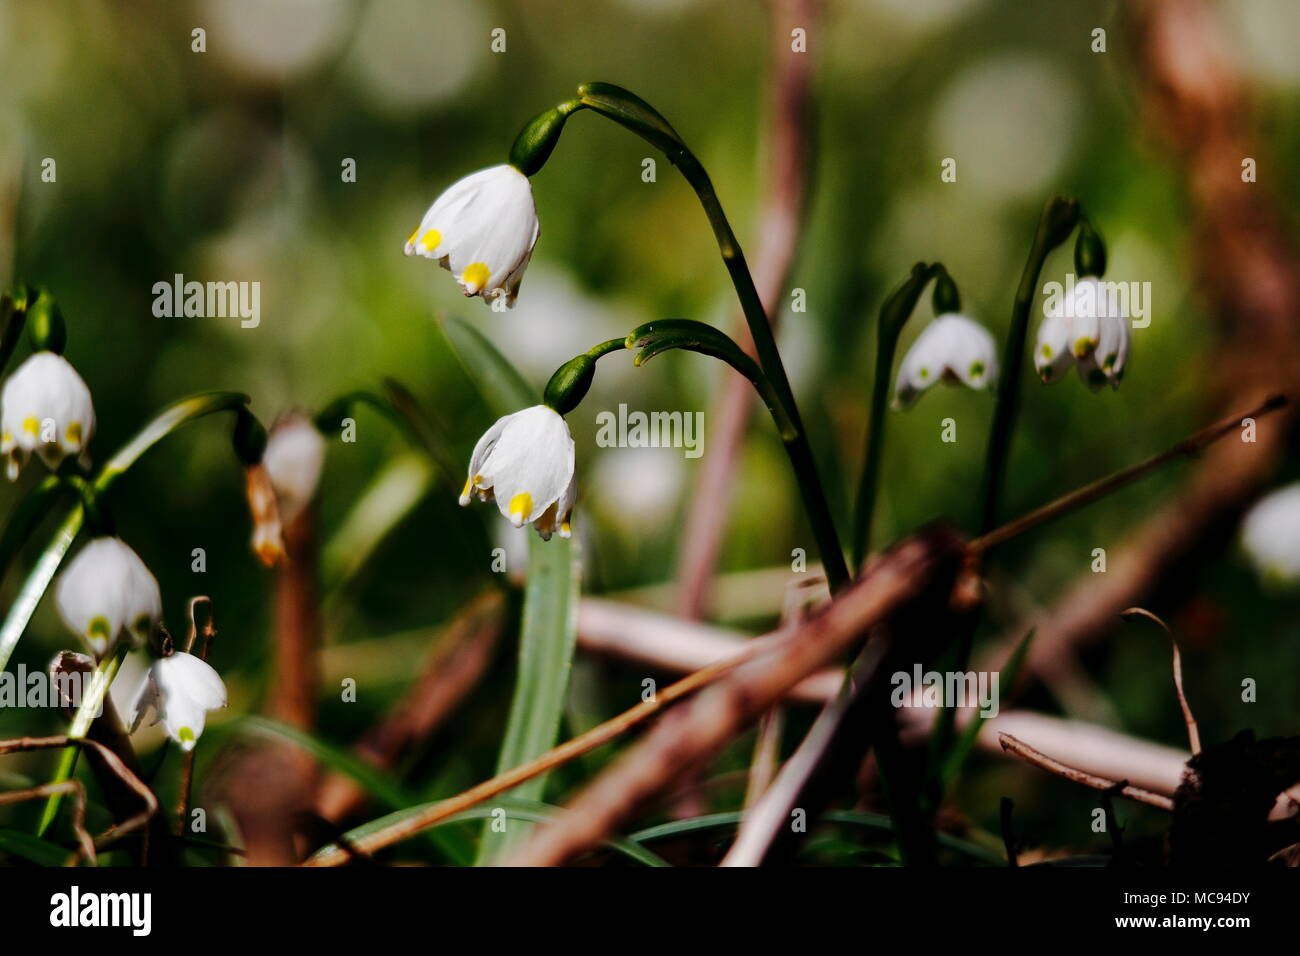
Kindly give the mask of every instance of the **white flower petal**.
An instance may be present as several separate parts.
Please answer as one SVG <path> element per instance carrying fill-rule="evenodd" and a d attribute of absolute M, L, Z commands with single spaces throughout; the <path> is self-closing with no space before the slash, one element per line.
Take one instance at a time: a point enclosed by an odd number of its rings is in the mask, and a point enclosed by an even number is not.
<path fill-rule="evenodd" d="M 65 455 L 82 453 L 94 432 L 96 421 L 89 389 L 73 367 L 62 356 L 44 350 L 33 354 L 9 377 L 0 393 L 0 453 L 7 457 L 7 468 L 10 478 L 14 478 L 34 451 L 52 468 L 57 467 Z"/>
<path fill-rule="evenodd" d="M 282 522 L 287 524 L 293 521 L 310 503 L 315 496 L 323 466 L 326 448 L 324 437 L 308 418 L 300 414 L 291 414 L 277 421 L 271 428 L 262 461 L 275 492 Z"/>
<path fill-rule="evenodd" d="M 495 499 L 502 514 L 516 526 L 545 519 L 539 523 L 539 530 L 548 536 L 558 518 L 563 519 L 568 513 L 546 513 L 564 497 L 569 511 L 572 507 L 574 468 L 574 444 L 567 425 L 558 413 L 544 405 L 537 405 L 503 417 L 479 440 L 472 457 L 469 478 L 460 500 L 465 504 L 472 489 L 485 499 Z"/>
<path fill-rule="evenodd" d="M 170 656 L 156 660 L 150 670 L 149 679 L 155 689 L 152 701 L 170 737 L 187 751 L 193 748 L 204 729 L 207 711 L 225 707 L 227 702 L 226 689 L 218 673 L 208 664 L 196 656 L 183 652 L 177 652 Z"/>
<path fill-rule="evenodd" d="M 1243 520 L 1241 533 L 1243 548 L 1260 573 L 1279 582 L 1290 584 L 1300 582 L 1300 481 L 1286 486 L 1263 497 L 1252 507 Z"/>
<path fill-rule="evenodd" d="M 512 306 L 540 231 L 530 181 L 511 165 L 500 165 L 478 171 L 454 183 L 429 208 L 418 227 L 407 240 L 404 252 L 437 260 L 457 278 L 467 296 L 478 295 L 489 301 L 503 295 Z"/>
<path fill-rule="evenodd" d="M 144 638 L 161 615 L 161 598 L 157 581 L 134 551 L 117 537 L 101 537 L 91 541 L 78 553 L 60 578 L 56 591 L 56 604 L 65 624 L 101 651 L 126 628 L 138 638 Z"/>
<path fill-rule="evenodd" d="M 995 343 L 990 333 L 980 324 L 964 316 L 951 313 L 939 316 L 924 329 L 905 356 L 900 366 L 896 388 L 896 403 L 906 408 L 925 390 L 944 379 L 960 382 L 972 388 L 986 388 L 996 381 L 998 368 Z"/>
<path fill-rule="evenodd" d="M 1059 311 L 1045 316 L 1039 326 L 1034 352 L 1034 362 L 1036 370 L 1044 383 L 1057 380 L 1075 359 L 1071 349 L 1071 320 Z"/>

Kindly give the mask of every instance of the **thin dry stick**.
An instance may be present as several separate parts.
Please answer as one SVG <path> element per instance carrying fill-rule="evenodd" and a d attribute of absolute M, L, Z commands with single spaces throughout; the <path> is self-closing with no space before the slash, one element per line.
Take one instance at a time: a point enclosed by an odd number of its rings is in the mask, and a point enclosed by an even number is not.
<path fill-rule="evenodd" d="M 78 780 L 70 779 L 65 781 L 51 782 L 21 790 L 0 793 L 0 805 L 12 804 L 59 795 L 69 796 L 72 803 L 71 825 L 81 850 L 70 856 L 66 865 L 74 866 L 83 855 L 93 865 L 97 865 L 97 860 L 94 843 L 84 825 L 86 806 L 84 787 Z"/>
<path fill-rule="evenodd" d="M 458 795 L 433 805 L 420 814 L 410 816 L 352 842 L 353 852 L 369 855 L 383 848 L 402 841 L 439 822 L 609 742 L 677 700 L 715 681 L 766 647 L 766 639 L 756 639 L 745 652 L 710 665 L 658 692 L 655 698 L 640 704 L 535 758 L 494 777 Z M 349 861 L 350 853 L 332 845 L 304 862 L 304 866 L 335 866 Z"/>
<path fill-rule="evenodd" d="M 1255 419 L 1285 406 L 1288 400 L 1285 395 L 1273 395 L 1253 410 L 1230 416 L 1179 442 L 1170 448 L 1136 465 L 1082 487 L 1004 525 L 970 543 L 969 550 L 973 553 L 983 552 L 1044 523 L 1097 500 L 1181 457 L 1192 457 L 1215 441 L 1241 428 L 1244 419 Z"/>
<path fill-rule="evenodd" d="M 876 561 L 855 584 L 845 588 L 837 600 L 789 634 L 782 635 L 769 652 L 756 657 L 695 698 L 668 714 L 645 738 L 604 771 L 575 798 L 566 813 L 538 829 L 523 848 L 506 861 L 507 865 L 556 866 L 595 847 L 641 806 L 664 791 L 665 786 L 711 761 L 740 732 L 782 698 L 791 686 L 845 652 L 882 621 L 955 572 L 963 542 L 948 530 L 937 526 L 908 539 Z"/>
<path fill-rule="evenodd" d="M 190 625 L 185 651 L 191 653 L 199 633 L 196 617 L 196 609 L 199 603 L 207 603 L 208 613 L 203 630 L 203 642 L 199 656 L 203 661 L 207 660 L 212 638 L 216 635 L 214 610 L 211 599 L 206 596 L 196 596 L 191 598 L 188 609 Z M 191 793 L 194 764 L 196 755 L 192 748 L 184 757 L 180 778 L 176 817 L 176 835 L 185 834 L 185 822 L 188 811 Z"/>
<path fill-rule="evenodd" d="M 1172 798 L 1121 782 L 1110 780 L 1069 766 L 1044 754 L 1009 734 L 1003 732 L 998 735 L 999 742 L 1004 750 L 1012 753 L 1041 768 L 1077 783 L 1102 791 L 1111 791 L 1149 805 L 1172 811 L 1174 804 Z"/>
<path fill-rule="evenodd" d="M 82 848 L 82 853 L 94 863 L 96 846 L 101 849 L 114 839 L 145 825 L 158 810 L 159 804 L 151 790 L 125 764 L 119 756 L 99 742 L 88 738 L 69 738 L 65 734 L 41 738 L 26 737 L 0 741 L 0 755 L 16 752 L 62 748 L 70 745 L 93 749 L 104 763 L 126 786 L 140 797 L 145 806 L 143 812 L 110 827 L 94 841 L 90 841 L 84 826 L 85 807 L 84 790 L 79 781 L 71 780 L 47 784 L 29 790 L 0 794 L 0 804 L 62 793 L 74 795 L 74 810 L 72 824 Z M 80 855 L 72 857 L 74 864 Z"/>
<path fill-rule="evenodd" d="M 805 201 L 811 118 L 810 95 L 813 59 L 790 51 L 789 32 L 794 25 L 812 32 L 820 21 L 820 0 L 771 0 L 774 74 L 769 102 L 767 169 L 772 170 L 769 191 L 761 214 L 753 272 L 763 310 L 775 327 L 780 297 L 784 290 L 797 252 Z M 703 615 L 729 512 L 718 503 L 728 501 L 738 455 L 753 404 L 752 385 L 740 375 L 728 373 L 708 421 L 716 423 L 709 439 L 711 451 L 704 462 L 691 502 L 679 551 L 676 611 L 683 618 L 696 619 Z M 735 338 L 752 356 L 754 350 L 746 322 L 738 320 Z"/>
<path fill-rule="evenodd" d="M 1138 616 L 1144 617 L 1154 622 L 1161 627 L 1169 638 L 1172 646 L 1172 663 L 1173 679 L 1179 703 L 1185 719 L 1191 752 L 1194 756 L 1201 752 L 1201 748 L 1198 727 L 1186 698 L 1184 690 L 1180 651 L 1178 644 L 1171 630 L 1160 617 L 1141 607 L 1132 607 L 1122 612 L 1121 617 L 1125 619 Z"/>

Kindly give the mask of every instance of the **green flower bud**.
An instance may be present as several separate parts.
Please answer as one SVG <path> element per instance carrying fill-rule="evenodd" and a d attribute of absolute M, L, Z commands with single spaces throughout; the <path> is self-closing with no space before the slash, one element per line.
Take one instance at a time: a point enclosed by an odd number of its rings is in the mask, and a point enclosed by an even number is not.
<path fill-rule="evenodd" d="M 570 360 L 559 367 L 547 383 L 544 393 L 544 404 L 563 416 L 573 410 L 587 394 L 594 379 L 596 359 L 588 354 L 582 354 Z"/>
<path fill-rule="evenodd" d="M 48 351 L 61 355 L 66 345 L 66 326 L 59 307 L 48 291 L 42 288 L 27 308 L 27 329 L 32 348 L 36 351 Z"/>
<path fill-rule="evenodd" d="M 1107 263 L 1107 257 L 1104 243 L 1090 222 L 1085 218 L 1081 222 L 1074 252 L 1075 270 L 1078 277 L 1093 276 L 1100 277 L 1104 275 Z"/>
<path fill-rule="evenodd" d="M 936 317 L 953 313 L 960 313 L 961 305 L 959 292 L 955 282 L 942 266 L 936 266 L 938 272 L 932 296 L 933 311 Z"/>
<path fill-rule="evenodd" d="M 552 109 L 543 112 L 527 123 L 517 136 L 510 151 L 509 163 L 526 176 L 532 176 L 542 168 L 558 142 L 569 114 L 582 107 L 578 101 L 568 101 Z"/>

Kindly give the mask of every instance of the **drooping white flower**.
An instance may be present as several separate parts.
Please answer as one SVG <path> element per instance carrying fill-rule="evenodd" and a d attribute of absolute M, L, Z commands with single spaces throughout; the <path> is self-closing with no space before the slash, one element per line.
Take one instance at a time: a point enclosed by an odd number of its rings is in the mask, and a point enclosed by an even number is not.
<path fill-rule="evenodd" d="M 6 457 L 6 471 L 10 480 L 15 480 L 32 452 L 36 452 L 51 469 L 57 468 L 65 456 L 83 453 L 95 430 L 95 415 L 89 389 L 71 364 L 63 356 L 43 350 L 32 355 L 7 379 L 0 397 L 0 453 Z"/>
<path fill-rule="evenodd" d="M 959 382 L 977 390 L 988 387 L 996 381 L 998 372 L 996 348 L 992 335 L 981 325 L 970 318 L 954 313 L 947 313 L 936 318 L 925 328 L 906 354 L 900 366 L 896 385 L 895 404 L 900 407 L 908 407 L 916 401 L 920 394 L 939 381 Z"/>
<path fill-rule="evenodd" d="M 468 505 L 474 493 L 483 501 L 495 500 L 502 514 L 517 527 L 530 522 L 546 541 L 557 531 L 563 539 L 571 536 L 570 519 L 576 496 L 574 443 L 564 418 L 546 405 L 537 405 L 500 418 L 479 440 L 472 454 L 467 481 L 460 498 L 461 505 Z"/>
<path fill-rule="evenodd" d="M 513 304 L 540 230 L 530 183 L 525 175 L 509 164 L 482 169 L 454 183 L 432 204 L 404 246 L 406 255 L 417 254 L 437 261 L 457 278 L 466 296 L 482 296 L 486 302 L 505 294 L 508 307 Z"/>
<path fill-rule="evenodd" d="M 324 436 L 306 416 L 294 412 L 278 420 L 269 431 L 263 462 L 276 495 L 281 521 L 289 525 L 304 510 L 314 497 L 322 470 L 326 448 Z"/>
<path fill-rule="evenodd" d="M 1043 381 L 1050 382 L 1059 378 L 1070 365 L 1076 363 L 1079 377 L 1095 392 L 1109 382 L 1113 388 L 1118 388 L 1123 375 L 1130 347 L 1129 318 L 1115 289 L 1095 276 L 1088 276 L 1079 280 L 1047 311 L 1039 327 L 1034 352 L 1035 367 Z"/>
<path fill-rule="evenodd" d="M 96 653 L 102 654 L 124 630 L 137 641 L 144 641 L 161 615 L 161 597 L 157 581 L 136 553 L 117 537 L 100 537 L 91 541 L 78 553 L 61 577 L 56 591 L 56 605 L 66 625 L 87 640 Z"/>
<path fill-rule="evenodd" d="M 1243 520 L 1241 534 L 1243 548 L 1260 573 L 1268 579 L 1277 583 L 1290 584 L 1300 582 L 1300 482 L 1296 482 L 1271 493 L 1261 499 L 1252 507 Z"/>
<path fill-rule="evenodd" d="M 205 726 L 207 711 L 223 708 L 227 705 L 227 690 L 217 671 L 200 658 L 185 652 L 177 651 L 173 655 L 155 660 L 141 684 L 132 709 L 131 730 L 135 730 L 148 710 L 152 709 L 155 716 L 153 723 L 162 721 L 169 737 L 180 745 L 187 752 L 193 749 Z"/>

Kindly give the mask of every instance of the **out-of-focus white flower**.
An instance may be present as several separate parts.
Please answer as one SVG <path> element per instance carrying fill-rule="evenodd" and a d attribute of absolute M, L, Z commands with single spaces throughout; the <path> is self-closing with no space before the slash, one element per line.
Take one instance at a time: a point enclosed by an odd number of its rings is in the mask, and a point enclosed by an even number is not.
<path fill-rule="evenodd" d="M 204 728 L 207 711 L 226 707 L 228 693 L 217 671 L 200 658 L 185 652 L 178 651 L 170 656 L 156 660 L 149 670 L 137 693 L 131 720 L 132 732 L 137 728 L 147 711 L 153 709 L 155 716 L 154 722 L 162 721 L 168 735 L 187 752 L 193 749 Z"/>
<path fill-rule="evenodd" d="M 954 312 L 936 317 L 914 342 L 900 365 L 896 386 L 895 404 L 899 407 L 908 407 L 916 401 L 920 394 L 941 380 L 961 383 L 976 389 L 986 388 L 996 382 L 998 370 L 995 344 L 992 336 L 983 326 L 971 319 Z"/>
<path fill-rule="evenodd" d="M 305 415 L 293 413 L 280 418 L 270 429 L 262 460 L 276 495 L 282 522 L 289 525 L 304 510 L 314 497 L 322 470 L 326 448 L 324 436 Z"/>
<path fill-rule="evenodd" d="M 57 467 L 66 455 L 77 455 L 84 451 L 95 430 L 95 415 L 89 389 L 70 363 L 57 353 L 42 351 L 32 355 L 9 377 L 0 396 L 0 453 L 6 457 L 6 471 L 10 481 L 15 479 L 34 450 L 52 470 Z"/>
<path fill-rule="evenodd" d="M 567 424 L 557 412 L 544 405 L 537 405 L 501 418 L 480 438 L 472 454 L 467 481 L 460 498 L 460 505 L 467 505 L 475 492 L 481 501 L 495 500 L 502 514 L 518 527 L 531 522 L 546 541 L 557 531 L 563 539 L 571 536 L 570 518 L 576 499 L 575 461 L 574 443 Z"/>
<path fill-rule="evenodd" d="M 1241 535 L 1244 550 L 1262 575 L 1276 583 L 1291 584 L 1300 582 L 1300 481 L 1286 486 L 1262 498 L 1252 507 L 1243 520 Z"/>
<path fill-rule="evenodd" d="M 1056 381 L 1071 364 L 1077 363 L 1078 376 L 1095 392 L 1108 383 L 1116 389 L 1122 380 L 1130 346 L 1129 318 L 1113 288 L 1095 276 L 1086 276 L 1072 285 L 1046 313 L 1039 327 L 1034 353 L 1035 368 L 1044 382 Z"/>
<path fill-rule="evenodd" d="M 513 304 L 540 231 L 529 179 L 512 166 L 503 164 L 478 171 L 454 183 L 432 204 L 405 244 L 405 252 L 436 260 L 456 277 L 466 296 L 480 296 L 489 302 L 504 294 L 508 306 Z"/>
<path fill-rule="evenodd" d="M 78 553 L 60 579 L 56 594 L 56 602 L 60 615 L 68 627 L 85 638 L 94 650 L 101 656 L 124 629 L 138 641 L 145 640 L 161 616 L 161 596 L 157 581 L 136 553 L 117 537 L 100 537 L 91 541 Z"/>

